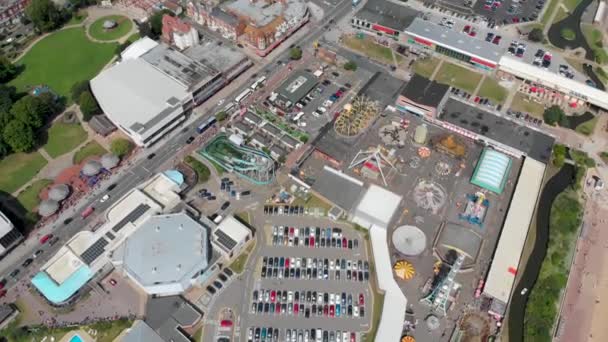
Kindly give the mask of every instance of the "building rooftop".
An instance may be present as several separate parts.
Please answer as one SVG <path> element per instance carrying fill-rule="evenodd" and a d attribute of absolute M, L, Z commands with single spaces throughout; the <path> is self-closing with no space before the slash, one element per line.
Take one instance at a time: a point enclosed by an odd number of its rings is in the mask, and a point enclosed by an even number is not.
<path fill-rule="evenodd" d="M 157 332 L 160 337 L 165 341 L 182 342 L 188 342 L 191 340 L 184 335 L 178 327 L 188 327 L 194 325 L 203 316 L 194 307 L 180 296 L 171 296 L 167 297 L 162 297 L 152 298 L 148 301 L 146 309 L 145 322 L 150 328 Z"/>
<path fill-rule="evenodd" d="M 555 141 L 554 138 L 536 130 L 499 116 L 487 111 L 460 101 L 453 98 L 449 98 L 439 116 L 441 120 L 488 138 L 518 150 L 536 160 L 547 163 L 551 155 L 552 147 Z"/>
<path fill-rule="evenodd" d="M 6 217 L 4 213 L 0 212 L 0 236 L 3 236 L 9 233 L 14 227 L 11 221 Z"/>
<path fill-rule="evenodd" d="M 219 244 L 222 248 L 229 252 L 240 242 L 244 242 L 251 232 L 247 227 L 232 216 L 229 216 L 224 219 L 221 222 L 214 231 L 213 236 L 215 242 Z"/>
<path fill-rule="evenodd" d="M 89 267 L 85 265 L 82 265 L 60 284 L 54 281 L 46 272 L 42 271 L 38 272 L 31 280 L 32 283 L 40 293 L 51 302 L 55 304 L 59 304 L 64 302 L 70 298 L 73 295 L 93 277 L 93 273 Z"/>
<path fill-rule="evenodd" d="M 510 158 L 505 154 L 492 149 L 486 148 L 483 151 L 471 179 L 471 183 L 485 189 L 489 190 L 498 194 L 502 193 L 505 187 L 511 166 L 512 162 Z"/>
<path fill-rule="evenodd" d="M 159 43 L 153 40 L 148 37 L 144 37 L 129 45 L 121 54 L 122 60 L 136 59 L 140 57 L 152 49 L 159 45 Z"/>
<path fill-rule="evenodd" d="M 362 182 L 339 171 L 327 166 L 324 166 L 323 170 L 316 176 L 314 184 L 312 184 L 312 189 L 331 202 L 342 209 L 347 212 L 354 208 L 361 196 L 364 190 L 364 186 Z"/>
<path fill-rule="evenodd" d="M 478 38 L 471 37 L 456 30 L 450 29 L 420 18 L 415 18 L 405 31 L 410 35 L 418 37 L 436 44 L 449 47 L 453 50 L 459 52 L 472 55 L 490 62 L 497 64 L 504 53 L 506 51 L 497 45 Z"/>
<path fill-rule="evenodd" d="M 249 19 L 252 26 L 261 28 L 271 23 L 280 16 L 285 17 L 285 20 L 288 21 L 293 18 L 298 18 L 303 16 L 306 10 L 306 5 L 304 1 L 300 0 L 270 1 L 258 0 L 260 1 L 240 0 L 230 1 L 221 6 L 228 11 Z"/>
<path fill-rule="evenodd" d="M 293 148 L 300 144 L 300 143 L 298 140 L 287 134 L 286 134 L 281 137 L 281 142 L 285 144 L 285 145 Z"/>
<path fill-rule="evenodd" d="M 165 342 L 151 327 L 144 322 L 138 319 L 128 331 L 122 338 L 119 342 Z"/>
<path fill-rule="evenodd" d="M 448 85 L 437 83 L 415 73 L 414 75 L 401 91 L 400 94 L 417 103 L 427 106 L 437 107 L 449 89 Z"/>
<path fill-rule="evenodd" d="M 249 121 L 255 124 L 255 125 L 259 125 L 263 120 L 263 118 L 254 113 L 250 111 L 247 111 L 243 117 L 244 119 Z"/>
<path fill-rule="evenodd" d="M 404 6 L 385 0 L 369 0 L 362 9 L 357 12 L 355 17 L 371 23 L 375 23 L 385 27 L 400 31 L 403 31 L 416 17 L 420 12 L 410 7 Z"/>
<path fill-rule="evenodd" d="M 225 73 L 229 71 L 237 65 L 241 64 L 247 57 L 244 53 L 229 44 L 225 44 L 221 41 L 205 37 L 201 39 L 199 44 L 186 49 L 183 53 L 194 60 L 204 65 L 208 65 L 221 72 Z"/>
<path fill-rule="evenodd" d="M 371 225 L 387 228 L 402 199 L 401 196 L 374 184 L 371 184 L 361 199 L 354 212 L 355 222 L 368 227 Z"/>
<path fill-rule="evenodd" d="M 278 89 L 277 92 L 285 101 L 289 101 L 293 104 L 300 100 L 307 95 L 310 91 L 314 89 L 318 83 L 318 79 L 310 73 L 303 71 L 294 71 L 288 79 L 281 84 Z"/>
<path fill-rule="evenodd" d="M 278 137 L 282 134 L 282 131 L 276 126 L 270 123 L 266 123 L 262 128 L 263 131 L 273 136 Z"/>
<path fill-rule="evenodd" d="M 139 228 L 130 236 L 126 239 L 123 256 L 123 268 L 143 286 L 148 286 L 178 282 L 186 277 L 190 278 L 194 274 L 206 268 L 208 264 L 208 233 L 206 228 L 186 214 L 180 212 L 179 214 L 161 215 L 153 216 L 141 224 Z"/>
<path fill-rule="evenodd" d="M 265 146 L 269 146 L 271 142 L 270 140 L 258 132 L 255 132 L 251 137 L 251 141 L 254 141 L 259 143 Z"/>

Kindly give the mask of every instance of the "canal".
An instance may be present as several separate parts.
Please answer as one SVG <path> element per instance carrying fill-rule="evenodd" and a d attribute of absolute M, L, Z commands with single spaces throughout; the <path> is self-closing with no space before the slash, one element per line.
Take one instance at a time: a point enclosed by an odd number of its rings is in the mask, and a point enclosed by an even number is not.
<path fill-rule="evenodd" d="M 533 249 L 526 265 L 525 264 L 524 272 L 519 282 L 516 286 L 510 305 L 508 321 L 509 342 L 519 342 L 524 341 L 524 324 L 525 310 L 528 297 L 533 290 L 534 285 L 538 277 L 542 262 L 545 256 L 549 238 L 549 231 L 550 213 L 552 205 L 557 196 L 572 184 L 575 172 L 575 167 L 569 164 L 565 164 L 545 185 L 540 196 L 536 216 L 536 238 Z M 530 290 L 525 294 L 521 296 L 521 291 L 525 288 Z"/>

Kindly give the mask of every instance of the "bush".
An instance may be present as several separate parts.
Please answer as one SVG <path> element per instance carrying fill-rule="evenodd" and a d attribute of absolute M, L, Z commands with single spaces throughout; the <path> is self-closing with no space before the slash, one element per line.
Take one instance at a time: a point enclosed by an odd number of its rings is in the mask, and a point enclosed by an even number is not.
<path fill-rule="evenodd" d="M 348 61 L 348 62 L 344 64 L 344 68 L 345 70 L 354 71 L 357 69 L 357 65 L 356 63 L 352 61 Z"/>
<path fill-rule="evenodd" d="M 83 120 L 87 122 L 95 115 L 100 113 L 101 111 L 97 103 L 97 102 L 93 96 L 90 91 L 84 91 L 79 97 L 78 103 L 83 116 Z"/>
<path fill-rule="evenodd" d="M 528 35 L 528 39 L 531 41 L 540 43 L 541 42 L 544 40 L 544 35 L 542 29 L 538 28 L 535 28 L 531 30 Z"/>
<path fill-rule="evenodd" d="M 309 137 L 305 135 L 301 135 L 303 136 L 300 136 L 299 140 L 303 143 L 306 144 L 309 139 Z"/>
<path fill-rule="evenodd" d="M 220 122 L 224 121 L 228 117 L 228 113 L 224 111 L 219 111 L 221 112 L 216 113 L 215 118 L 216 116 L 216 120 Z"/>
<path fill-rule="evenodd" d="M 85 80 L 86 81 L 81 81 L 74 83 L 70 90 L 70 94 L 72 99 L 74 102 L 78 102 L 82 93 L 86 92 L 90 92 L 89 81 Z"/>
<path fill-rule="evenodd" d="M 565 28 L 560 31 L 560 36 L 566 40 L 571 41 L 575 39 L 576 39 L 576 33 L 571 29 Z"/>
<path fill-rule="evenodd" d="M 191 156 L 187 156 L 185 159 L 186 164 L 193 168 L 193 169 L 196 173 L 198 178 L 198 183 L 204 183 L 208 181 L 211 175 L 210 171 L 208 167 L 198 160 Z"/>
<path fill-rule="evenodd" d="M 117 138 L 112 141 L 110 145 L 110 151 L 115 155 L 119 157 L 122 157 L 130 153 L 133 148 L 133 144 L 129 140 L 120 138 Z"/>
<path fill-rule="evenodd" d="M 566 156 L 566 152 L 567 152 L 566 146 L 560 144 L 556 144 L 553 149 L 553 164 L 557 167 L 562 167 L 564 164 Z"/>
<path fill-rule="evenodd" d="M 595 161 L 592 157 L 591 159 L 586 152 L 578 150 L 570 150 L 570 156 L 577 166 L 590 167 L 595 167 Z"/>
<path fill-rule="evenodd" d="M 562 109 L 558 106 L 554 105 L 546 109 L 543 114 L 543 118 L 544 122 L 550 125 L 554 126 L 557 124 L 563 125 L 567 120 L 566 116 Z"/>
<path fill-rule="evenodd" d="M 293 47 L 295 48 L 291 48 L 290 53 L 290 59 L 294 60 L 298 60 L 302 58 L 302 49 L 298 47 Z"/>

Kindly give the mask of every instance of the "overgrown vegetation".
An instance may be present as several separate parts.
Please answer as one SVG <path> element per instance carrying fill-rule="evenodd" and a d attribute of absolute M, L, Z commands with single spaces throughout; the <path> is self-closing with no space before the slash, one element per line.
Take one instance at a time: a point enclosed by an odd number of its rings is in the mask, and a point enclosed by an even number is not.
<path fill-rule="evenodd" d="M 545 110 L 543 114 L 543 119 L 546 124 L 554 126 L 557 125 L 564 127 L 568 127 L 568 119 L 566 115 L 562 109 L 558 105 L 553 105 Z"/>
<path fill-rule="evenodd" d="M 564 164 L 567 153 L 567 149 L 565 145 L 560 144 L 556 144 L 553 148 L 553 155 L 552 162 L 556 167 L 560 167 L 561 168 Z"/>
<path fill-rule="evenodd" d="M 110 151 L 115 155 L 119 157 L 122 157 L 130 153 L 134 146 L 133 146 L 132 142 L 126 139 L 120 138 L 116 138 L 111 142 L 110 147 Z"/>
<path fill-rule="evenodd" d="M 196 172 L 198 179 L 198 183 L 204 183 L 208 181 L 211 175 L 210 171 L 208 167 L 198 160 L 191 156 L 187 156 L 184 161 L 188 165 Z"/>
<path fill-rule="evenodd" d="M 291 48 L 289 53 L 290 57 L 290 59 L 294 60 L 298 60 L 302 58 L 302 49 L 299 47 L 295 47 Z"/>
<path fill-rule="evenodd" d="M 592 135 L 595 129 L 598 120 L 597 116 L 592 119 L 585 122 L 579 125 L 575 128 L 575 131 L 584 135 L 588 136 Z M 587 113 L 583 114 L 587 116 Z"/>
<path fill-rule="evenodd" d="M 354 71 L 356 70 L 358 66 L 357 65 L 356 63 L 352 61 L 349 61 L 345 63 L 343 67 L 344 67 L 345 70 Z"/>
<path fill-rule="evenodd" d="M 215 116 L 217 121 L 220 122 L 224 121 L 228 116 L 228 113 L 224 111 L 221 111 L 215 114 Z"/>

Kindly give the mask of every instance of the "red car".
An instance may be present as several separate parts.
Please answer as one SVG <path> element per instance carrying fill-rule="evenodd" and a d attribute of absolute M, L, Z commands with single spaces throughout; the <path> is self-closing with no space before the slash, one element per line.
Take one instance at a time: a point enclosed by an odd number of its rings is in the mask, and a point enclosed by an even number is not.
<path fill-rule="evenodd" d="M 334 305 L 330 305 L 329 310 L 329 315 L 330 317 L 334 317 L 335 315 L 335 309 Z"/>
<path fill-rule="evenodd" d="M 347 248 L 347 239 L 344 237 L 343 236 L 342 242 L 342 246 L 343 248 Z"/>
<path fill-rule="evenodd" d="M 290 260 L 289 258 L 285 258 L 285 268 L 289 268 Z"/>
<path fill-rule="evenodd" d="M 468 33 L 470 33 L 471 27 L 471 25 L 466 25 L 463 30 L 463 32 Z"/>
<path fill-rule="evenodd" d="M 299 305 L 295 304 L 297 305 L 294 305 L 294 309 L 293 309 L 294 311 L 294 315 L 298 315 L 299 311 Z"/>
<path fill-rule="evenodd" d="M 338 97 L 341 97 L 344 93 L 340 90 L 339 90 L 335 93 L 336 97 L 340 98 Z"/>
<path fill-rule="evenodd" d="M 7 290 L 1 290 L 0 293 L 0 298 L 5 297 L 7 293 Z"/>
<path fill-rule="evenodd" d="M 281 304 L 277 302 L 275 308 L 275 312 L 279 314 L 281 313 Z"/>
<path fill-rule="evenodd" d="M 497 35 L 497 37 L 496 35 L 492 41 L 492 43 L 497 45 L 499 44 L 502 37 L 499 35 Z"/>
<path fill-rule="evenodd" d="M 312 248 L 316 247 L 315 246 L 315 238 L 313 237 L 311 237 L 309 242 L 309 246 Z"/>
<path fill-rule="evenodd" d="M 471 31 L 469 34 L 469 36 L 474 37 L 477 35 L 477 31 Z"/>
<path fill-rule="evenodd" d="M 114 286 L 118 283 L 117 282 L 116 280 L 112 278 L 112 279 L 109 280 L 109 283 L 113 286 Z"/>
<path fill-rule="evenodd" d="M 289 236 L 293 236 L 294 234 L 294 229 L 295 228 L 291 227 L 289 229 Z"/>
<path fill-rule="evenodd" d="M 223 320 L 220 322 L 220 326 L 223 327 L 228 328 L 233 326 L 233 322 L 230 320 Z"/>
<path fill-rule="evenodd" d="M 475 104 L 476 103 L 479 103 L 480 99 L 479 95 L 478 97 L 477 95 L 474 99 Z"/>
<path fill-rule="evenodd" d="M 47 234 L 40 238 L 40 244 L 44 244 L 53 237 L 53 234 Z"/>
<path fill-rule="evenodd" d="M 350 338 L 350 342 L 356 342 L 356 334 L 353 332 L 351 332 Z"/>
<path fill-rule="evenodd" d="M 364 297 L 363 293 L 360 293 L 359 296 L 359 305 L 364 305 Z"/>
<path fill-rule="evenodd" d="M 272 302 L 274 303 L 276 299 L 276 291 L 272 290 L 274 291 L 271 291 L 270 296 L 271 303 Z"/>

